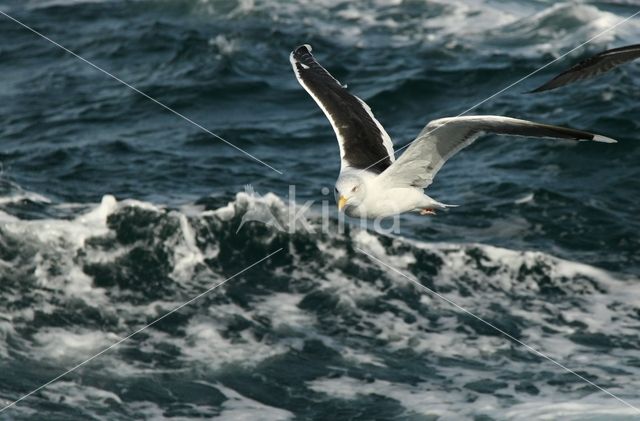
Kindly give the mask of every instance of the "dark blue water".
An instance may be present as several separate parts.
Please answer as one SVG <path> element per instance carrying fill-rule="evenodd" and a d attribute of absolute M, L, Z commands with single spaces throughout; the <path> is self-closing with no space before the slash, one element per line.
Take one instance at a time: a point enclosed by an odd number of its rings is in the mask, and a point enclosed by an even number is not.
<path fill-rule="evenodd" d="M 1 419 L 283 419 L 478 419 L 634 419 L 638 412 L 530 351 L 358 251 L 364 250 L 635 406 L 640 406 L 640 165 L 640 65 L 634 62 L 593 81 L 541 95 L 522 95 L 578 59 L 607 48 L 639 42 L 640 22 L 636 18 L 473 110 L 474 114 L 498 114 L 585 129 L 619 139 L 617 145 L 486 137 L 447 163 L 428 192 L 433 198 L 461 206 L 433 217 L 403 216 L 398 233 L 384 234 L 354 226 L 340 233 L 333 199 L 321 190 L 332 187 L 339 168 L 338 149 L 329 123 L 293 77 L 287 54 L 300 43 L 312 44 L 316 58 L 369 105 L 399 147 L 409 142 L 430 119 L 457 115 L 638 10 L 635 2 L 362 1 L 106 1 L 1 1 L 0 9 L 277 169 L 281 174 L 248 157 L 7 18 L 0 15 L 0 395 L 4 407 L 172 309 L 281 248 L 278 253 L 0 414 Z M 319 227 L 323 200 L 332 204 L 328 232 L 283 229 L 254 222 L 240 226 L 245 215 L 274 214 L 280 227 L 288 227 L 289 186 L 293 185 L 298 206 L 314 201 L 307 220 Z"/>

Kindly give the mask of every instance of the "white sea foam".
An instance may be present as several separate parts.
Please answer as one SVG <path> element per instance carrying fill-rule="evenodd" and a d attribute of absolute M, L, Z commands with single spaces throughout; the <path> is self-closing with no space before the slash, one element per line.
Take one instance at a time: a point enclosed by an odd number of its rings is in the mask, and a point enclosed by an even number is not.
<path fill-rule="evenodd" d="M 378 0 L 361 2 L 323 0 L 312 2 L 299 0 L 285 3 L 274 1 L 243 1 L 229 14 L 229 18 L 239 18 L 255 14 L 269 17 L 276 24 L 300 21 L 300 15 L 311 32 L 344 45 L 363 48 L 377 46 L 376 35 L 384 32 L 387 45 L 393 46 L 442 43 L 447 48 L 472 48 L 492 53 L 490 44 L 508 42 L 510 54 L 537 56 L 546 52 L 557 55 L 612 26 L 619 21 L 621 17 L 593 5 L 573 2 L 545 3 L 507 1 L 503 2 L 476 0 L 461 2 L 450 2 L 439 0 L 429 0 L 422 6 L 427 10 L 439 10 L 437 14 L 408 13 L 409 6 L 403 2 Z M 640 33 L 640 25 L 636 22 L 630 22 L 594 41 L 596 45 L 605 45 L 616 38 L 625 38 L 631 43 Z M 220 14 L 219 4 L 212 0 L 199 2 L 194 10 L 198 13 Z M 222 51 L 233 50 L 233 41 L 229 41 L 225 35 L 219 35 L 212 42 Z"/>
<path fill-rule="evenodd" d="M 441 415 L 445 420 L 478 413 L 503 414 L 505 404 L 492 394 L 477 394 L 473 407 L 461 404 L 470 392 L 464 385 L 492 376 L 492 372 L 520 373 L 535 370 L 563 373 L 558 367 L 534 357 L 535 362 L 510 361 L 505 365 L 500 356 L 517 346 L 500 335 L 480 334 L 460 320 L 460 312 L 442 300 L 414 287 L 409 281 L 361 255 L 355 259 L 335 249 L 336 234 L 311 238 L 318 243 L 318 259 L 310 263 L 291 248 L 296 263 L 289 277 L 306 291 L 320 291 L 336 299 L 337 310 L 321 317 L 341 325 L 346 336 L 334 336 L 323 330 L 319 315 L 301 306 L 306 294 L 294 290 L 257 296 L 249 307 L 227 302 L 217 302 L 188 319 L 180 336 L 150 328 L 136 347 L 150 356 L 167 344 L 176 347 L 181 363 L 214 371 L 230 367 L 252 367 L 294 349 L 300 351 L 307 340 L 318 340 L 350 362 L 365 367 L 387 368 L 386 355 L 407 351 L 428 361 L 436 358 L 482 361 L 482 367 L 441 366 L 436 373 L 447 380 L 410 384 L 379 380 L 364 382 L 346 377 L 321 379 L 308 383 L 311 389 L 343 399 L 355 399 L 358 394 L 382 394 L 398 401 L 411 413 Z M 636 310 L 640 297 L 640 286 L 625 277 L 583 264 L 560 259 L 540 252 L 510 250 L 481 244 L 427 243 L 398 237 L 381 240 L 380 236 L 354 227 L 351 232 L 353 246 L 363 249 L 405 273 L 412 273 L 418 250 L 443 262 L 430 279 L 420 277 L 448 298 L 475 313 L 495 321 L 507 316 L 521 320 L 519 337 L 528 344 L 572 367 L 611 381 L 613 391 L 625 395 L 640 385 L 631 378 L 640 378 L 640 369 L 620 362 L 634 360 L 633 348 L 612 346 L 604 356 L 597 348 L 573 339 L 574 334 L 603 334 L 620 338 L 637 336 Z M 148 203 L 131 201 L 122 204 L 107 195 L 100 204 L 72 220 L 26 220 L 4 217 L 7 232 L 27 238 L 38 251 L 33 258 L 37 287 L 57 292 L 38 303 L 38 311 L 53 314 L 65 300 L 79 299 L 117 315 L 120 332 L 110 333 L 71 327 L 39 327 L 26 347 L 35 358 L 72 364 L 95 353 L 130 333 L 131 327 L 162 315 L 182 302 L 159 299 L 145 304 L 119 300 L 93 284 L 93 280 L 75 261 L 79 249 L 91 254 L 86 260 L 107 262 L 128 251 L 128 246 L 114 253 L 85 248 L 87 238 L 112 235 L 106 219 L 126 206 L 149 210 L 174 221 L 180 229 L 165 242 L 173 252 L 171 277 L 194 295 L 223 278 L 211 270 L 204 276 L 195 268 L 217 255 L 208 253 L 196 240 L 196 226 L 205 220 L 218 225 L 240 217 L 252 207 L 276 209 L 284 205 L 276 195 L 256 197 L 242 193 L 222 211 L 191 208 L 188 215 Z M 594 400 L 622 417 L 628 413 L 594 391 L 569 390 L 559 395 L 556 386 L 544 387 L 538 382 L 537 402 L 552 402 L 552 410 L 535 412 L 510 380 L 500 392 L 513 396 L 515 404 L 510 405 L 510 419 L 541 418 L 562 414 L 576 418 L 599 413 L 592 410 Z M 123 360 L 117 352 L 100 357 L 108 360 L 107 371 L 118 378 L 155 371 L 152 364 Z M 22 310 L 4 316 L 8 323 L 0 323 L 0 355 L 7 355 L 7 337 L 17 335 L 12 325 L 33 319 L 33 311 Z M 520 272 L 533 273 L 539 266 L 551 284 L 571 298 L 562 302 L 546 303 L 535 275 L 519 276 Z M 243 413 L 260 413 L 261 404 L 235 397 L 224 407 L 223 416 L 236 417 Z M 341 262 L 347 259 L 366 270 L 379 270 L 384 275 L 364 278 L 347 275 Z M 271 326 L 268 335 L 256 335 L 252 325 L 258 320 Z M 229 333 L 228 328 L 235 318 L 246 319 L 247 328 Z M 135 403 L 143 411 L 154 412 L 154 404 Z M 288 412 L 273 408 L 275 416 L 290 417 Z M 500 309 L 491 309 L 490 302 L 504 306 Z M 384 303 L 385 311 L 370 311 Z M 365 344 L 376 343 L 375 351 Z M 622 375 L 611 372 L 623 368 Z"/>
<path fill-rule="evenodd" d="M 414 386 L 403 384 L 396 384 L 383 380 L 376 380 L 372 382 L 358 380 L 348 377 L 339 378 L 325 378 L 312 381 L 308 383 L 308 387 L 316 392 L 320 392 L 339 399 L 351 400 L 355 399 L 360 395 L 373 395 L 384 396 L 398 401 L 408 412 L 407 416 L 424 415 L 437 416 L 441 419 L 446 420 L 459 419 L 460 413 L 451 408 L 460 400 L 462 394 L 456 393 L 447 394 L 437 391 L 432 391 L 427 384 Z M 468 415 L 472 411 L 464 411 Z"/>
<path fill-rule="evenodd" d="M 498 419 L 517 420 L 555 420 L 560 418 L 568 420 L 590 420 L 594 421 L 635 419 L 637 415 L 636 411 L 604 396 L 596 396 L 590 395 L 567 402 L 557 401 L 559 397 L 551 391 L 540 396 L 531 396 L 524 402 L 514 404 L 507 408 L 502 408 L 494 396 L 487 394 L 478 395 L 471 406 L 465 407 L 458 404 L 466 399 L 465 392 L 457 389 L 445 390 L 435 389 L 427 383 L 409 385 L 381 380 L 376 380 L 372 382 L 355 379 L 348 377 L 322 378 L 309 382 L 308 386 L 313 390 L 339 399 L 352 400 L 360 396 L 372 395 L 383 396 L 396 400 L 408 411 L 408 415 L 430 415 L 442 420 L 456 420 L 480 414 L 484 414 Z"/>
<path fill-rule="evenodd" d="M 268 338 L 258 339 L 249 331 L 245 330 L 231 338 L 224 337 L 222 333 L 224 325 L 220 322 L 219 318 L 215 319 L 197 317 L 191 321 L 185 330 L 186 335 L 185 339 L 178 341 L 183 357 L 188 361 L 193 361 L 199 364 L 204 364 L 211 368 L 218 368 L 226 365 L 253 366 L 262 361 L 276 355 L 283 354 L 287 350 L 282 344 L 270 342 Z"/>
<path fill-rule="evenodd" d="M 28 8 L 32 9 L 36 9 L 52 7 L 59 6 L 74 6 L 83 4 L 96 3 L 102 3 L 107 2 L 112 0 L 27 0 L 25 3 Z"/>
<path fill-rule="evenodd" d="M 533 202 L 534 198 L 534 193 L 530 193 L 528 194 L 515 200 L 514 203 L 519 205 L 522 204 L 529 203 Z"/>
<path fill-rule="evenodd" d="M 122 401 L 118 395 L 112 392 L 85 385 L 80 385 L 76 383 L 67 381 L 59 381 L 43 391 L 43 394 L 53 402 L 64 402 L 74 406 L 74 407 L 87 409 L 91 407 L 97 408 L 108 401 L 111 401 L 122 405 Z"/>
<path fill-rule="evenodd" d="M 113 196 L 105 196 L 100 205 L 70 221 L 58 219 L 45 219 L 28 221 L 20 220 L 14 217 L 10 216 L 4 219 L 3 227 L 8 233 L 20 236 L 30 237 L 34 240 L 45 244 L 62 244 L 66 243 L 76 247 L 82 247 L 86 239 L 91 236 L 103 235 L 107 233 L 106 218 L 117 209 L 117 202 Z M 3 212 L 2 215 L 8 215 Z"/>
<path fill-rule="evenodd" d="M 83 359 L 107 347 L 120 339 L 116 334 L 97 331 L 83 331 L 73 332 L 64 328 L 43 328 L 34 335 L 34 339 L 38 347 L 38 357 L 47 359 L 62 360 L 68 363 L 77 362 L 78 359 Z"/>
<path fill-rule="evenodd" d="M 3 205 L 23 202 L 28 201 L 39 203 L 44 203 L 46 204 L 51 203 L 50 199 L 44 196 L 37 193 L 25 191 L 22 191 L 17 193 L 7 196 L 0 197 L 0 205 Z"/>
<path fill-rule="evenodd" d="M 255 306 L 257 315 L 269 318 L 274 329 L 279 330 L 291 330 L 301 332 L 312 329 L 315 322 L 315 317 L 299 308 L 299 303 L 305 297 L 301 294 L 279 293 L 272 293 Z"/>
<path fill-rule="evenodd" d="M 222 406 L 223 412 L 216 418 L 223 420 L 241 421 L 246 420 L 269 421 L 280 421 L 289 420 L 294 418 L 294 414 L 288 411 L 263 404 L 240 394 L 234 390 L 216 383 L 215 387 L 221 391 L 225 395 L 227 399 Z"/>
<path fill-rule="evenodd" d="M 184 214 L 177 214 L 176 217 L 178 218 L 182 235 L 181 241 L 178 241 L 173 248 L 174 254 L 174 258 L 173 270 L 171 274 L 172 278 L 179 281 L 193 278 L 196 267 L 203 264 L 205 257 L 201 250 L 197 247 L 195 235 L 193 228 Z M 216 254 L 210 252 L 208 257 Z"/>
<path fill-rule="evenodd" d="M 226 36 L 222 34 L 218 34 L 217 36 L 213 38 L 209 41 L 210 45 L 214 45 L 218 50 L 221 55 L 226 56 L 230 55 L 237 50 L 237 43 L 234 39 L 230 39 Z"/>

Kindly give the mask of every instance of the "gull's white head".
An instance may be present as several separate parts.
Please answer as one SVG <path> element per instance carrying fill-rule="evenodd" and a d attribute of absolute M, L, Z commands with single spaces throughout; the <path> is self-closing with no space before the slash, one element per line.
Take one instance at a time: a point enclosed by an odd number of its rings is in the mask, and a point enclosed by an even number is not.
<path fill-rule="evenodd" d="M 349 210 L 359 206 L 364 200 L 366 193 L 366 189 L 364 181 L 359 177 L 355 175 L 343 175 L 337 181 L 335 187 L 335 196 L 340 212 L 344 209 L 345 213 L 350 214 Z"/>

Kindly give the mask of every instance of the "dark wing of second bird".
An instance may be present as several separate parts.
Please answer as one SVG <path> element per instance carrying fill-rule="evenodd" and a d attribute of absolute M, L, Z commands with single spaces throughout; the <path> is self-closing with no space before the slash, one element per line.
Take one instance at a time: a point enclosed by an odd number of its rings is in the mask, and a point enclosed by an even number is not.
<path fill-rule="evenodd" d="M 608 50 L 586 59 L 580 62 L 569 69 L 561 73 L 546 83 L 530 92 L 533 93 L 555 89 L 581 80 L 592 78 L 605 73 L 618 66 L 627 62 L 640 58 L 640 44 L 627 46 Z"/>

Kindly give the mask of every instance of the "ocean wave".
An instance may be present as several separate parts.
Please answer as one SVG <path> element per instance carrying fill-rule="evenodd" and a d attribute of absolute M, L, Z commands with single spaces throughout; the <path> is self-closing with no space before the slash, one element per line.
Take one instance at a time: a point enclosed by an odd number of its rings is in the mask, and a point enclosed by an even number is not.
<path fill-rule="evenodd" d="M 240 403 L 233 393 L 251 393 L 241 384 L 229 385 L 227 375 L 244 376 L 299 363 L 315 354 L 329 360 L 313 369 L 315 374 L 294 380 L 320 400 L 352 400 L 382 394 L 409 414 L 437 415 L 482 413 L 495 415 L 510 406 L 513 420 L 532 414 L 542 417 L 566 411 L 563 401 L 579 400 L 571 410 L 578 417 L 592 412 L 591 398 L 612 409 L 615 405 L 558 368 L 536 358 L 495 331 L 369 259 L 356 248 L 366 251 L 519 339 L 604 384 L 618 394 L 628 398 L 638 386 L 634 352 L 638 345 L 637 320 L 640 286 L 624 276 L 538 252 L 510 250 L 483 244 L 430 243 L 383 235 L 353 226 L 346 234 L 285 231 L 257 222 L 240 224 L 246 213 L 267 212 L 286 226 L 286 205 L 275 193 L 259 197 L 240 192 L 226 207 L 208 208 L 195 204 L 176 209 L 152 203 L 104 197 L 101 203 L 70 218 L 23 220 L 3 212 L 1 264 L 12 269 L 2 274 L 2 311 L 12 328 L 0 330 L 0 353 L 36 361 L 43 367 L 71 366 L 281 246 L 287 251 L 187 307 L 95 361 L 101 372 L 87 371 L 53 387 L 43 398 L 51 400 L 70 388 L 79 392 L 75 377 L 90 388 L 62 405 L 72 405 L 95 395 L 94 407 L 147 412 L 156 406 L 166 411 L 170 402 L 143 402 L 134 395 L 122 394 L 101 379 L 106 375 L 128 384 L 153 369 L 182 377 L 185 369 L 195 377 L 228 383 L 213 387 L 223 396 L 218 410 L 233 413 Z M 455 392 L 448 400 L 473 396 L 483 404 L 447 409 L 437 401 L 446 391 Z M 532 395 L 555 402 L 557 411 L 536 412 L 528 403 Z M 263 401 L 285 419 L 287 406 Z M 4 396 L 15 396 L 11 380 L 2 386 Z M 352 378 L 354 372 L 375 375 L 375 381 Z M 283 387 L 286 380 L 273 375 L 271 387 Z M 332 366 L 348 368 L 352 375 L 333 370 Z M 540 372 L 524 382 L 521 373 Z M 477 383 L 478 379 L 494 376 L 497 381 Z M 412 360 L 420 366 L 408 373 Z M 36 377 L 32 386 L 49 379 Z M 193 411 L 206 410 L 194 402 Z"/>
<path fill-rule="evenodd" d="M 318 207 L 307 212 L 307 225 L 291 218 L 309 198 L 329 203 L 330 188 L 319 197 L 319 187 L 332 182 L 338 169 L 338 148 L 326 118 L 294 79 L 286 56 L 298 43 L 311 43 L 319 60 L 357 95 L 367 101 L 400 147 L 431 119 L 462 112 L 636 11 L 625 2 L 405 1 L 143 0 L 139 1 L 5 0 L 5 11 L 285 173 L 281 177 L 177 117 L 7 19 L 0 21 L 7 37 L 2 49 L 2 138 L 0 193 L 0 400 L 6 405 L 275 251 L 280 252 L 120 344 L 0 414 L 0 418 L 131 419 L 143 418 L 302 419 L 481 419 L 631 418 L 627 407 L 365 255 L 370 254 L 635 405 L 640 376 L 638 320 L 640 298 L 637 207 L 638 103 L 637 63 L 631 63 L 587 84 L 537 97 L 520 94 L 575 59 L 601 49 L 638 42 L 640 27 L 634 19 L 521 84 L 481 105 L 477 113 L 502 114 L 590 130 L 621 140 L 614 145 L 486 139 L 454 158 L 430 189 L 434 197 L 464 206 L 430 219 L 408 214 L 400 218 L 402 236 L 340 222 L 331 203 L 328 221 Z M 289 208 L 288 183 L 296 183 L 298 206 Z M 267 195 L 236 193 L 249 181 Z"/>
<path fill-rule="evenodd" d="M 621 19 L 605 5 L 569 2 L 556 3 L 550 6 L 544 3 L 500 2 L 477 0 L 455 3 L 432 0 L 425 2 L 391 2 L 374 0 L 354 3 L 347 1 L 320 1 L 311 3 L 300 1 L 282 3 L 268 0 L 227 2 L 205 1 L 193 2 L 194 12 L 218 16 L 223 15 L 236 21 L 260 17 L 279 25 L 287 24 L 296 27 L 303 23 L 309 33 L 324 39 L 332 39 L 334 43 L 365 48 L 375 48 L 380 35 L 385 34 L 385 49 L 389 46 L 426 45 L 430 44 L 451 49 L 476 49 L 479 45 L 490 54 L 509 45 L 511 54 L 538 55 L 542 53 L 559 54 L 565 50 L 611 27 Z M 631 22 L 598 38 L 595 43 L 602 46 L 619 37 L 632 39 L 640 30 L 637 23 Z M 224 34 L 224 45 L 229 45 L 229 37 Z M 496 46 L 495 51 L 487 48 L 491 43 Z"/>

